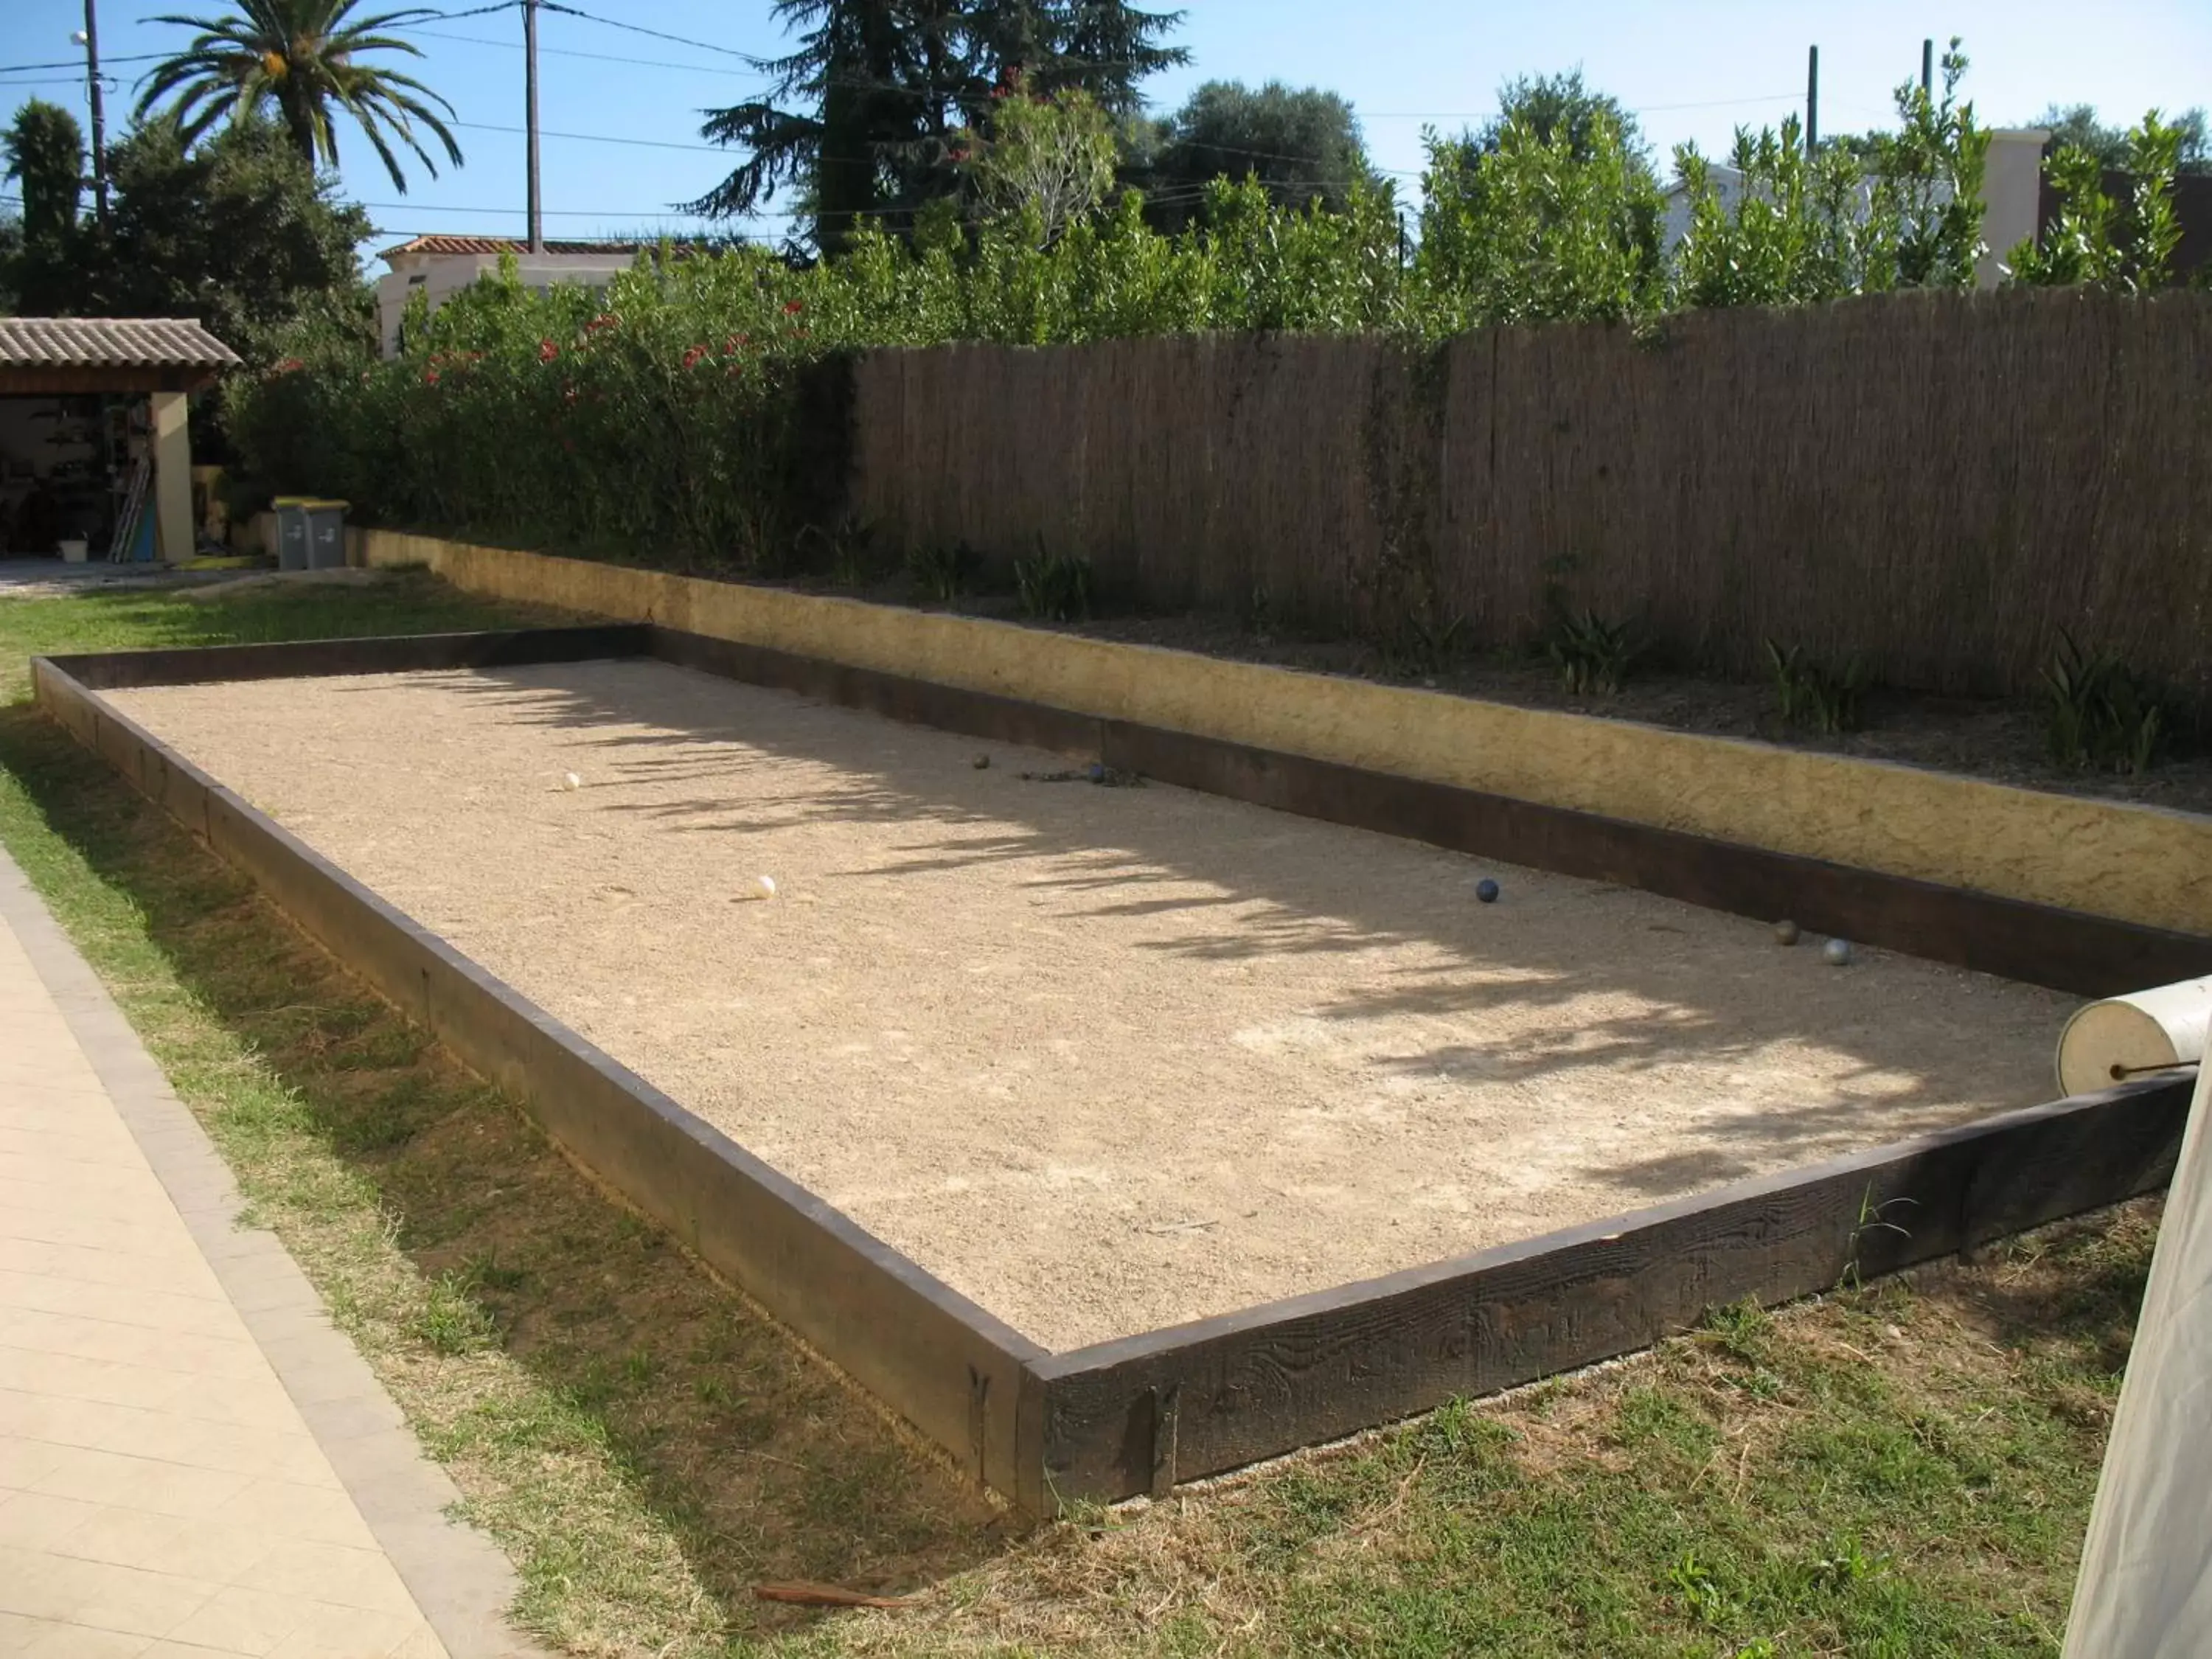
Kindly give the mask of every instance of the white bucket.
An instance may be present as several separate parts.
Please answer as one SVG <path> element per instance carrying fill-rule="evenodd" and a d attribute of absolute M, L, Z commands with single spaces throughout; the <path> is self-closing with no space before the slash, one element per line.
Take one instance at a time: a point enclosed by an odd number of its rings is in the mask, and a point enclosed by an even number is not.
<path fill-rule="evenodd" d="M 2061 1093 L 2073 1095 L 2107 1089 L 2134 1076 L 2203 1060 L 2209 1026 L 2212 1026 L 2212 975 L 2123 995 L 2087 1005 L 2073 1014 L 2062 1032 L 2057 1047 L 2057 1066 Z"/>
<path fill-rule="evenodd" d="M 88 543 L 83 539 L 64 539 L 58 544 L 60 552 L 64 562 L 74 563 L 86 562 L 88 558 Z"/>

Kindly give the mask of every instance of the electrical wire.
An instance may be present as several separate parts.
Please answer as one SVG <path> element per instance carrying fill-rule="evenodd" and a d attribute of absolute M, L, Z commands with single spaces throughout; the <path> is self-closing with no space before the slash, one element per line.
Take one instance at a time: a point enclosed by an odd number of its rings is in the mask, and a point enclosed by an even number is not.
<path fill-rule="evenodd" d="M 740 58 L 757 69 L 763 61 L 753 54 L 717 45 L 595 15 L 554 0 L 538 0 L 541 11 L 562 14 L 595 23 L 694 48 Z"/>
<path fill-rule="evenodd" d="M 720 155 L 728 154 L 724 146 L 556 131 L 540 127 L 538 135 L 542 137 L 637 147 L 645 147 Z M 526 135 L 527 129 L 522 126 L 454 120 L 447 125 L 463 129 L 514 135 Z"/>

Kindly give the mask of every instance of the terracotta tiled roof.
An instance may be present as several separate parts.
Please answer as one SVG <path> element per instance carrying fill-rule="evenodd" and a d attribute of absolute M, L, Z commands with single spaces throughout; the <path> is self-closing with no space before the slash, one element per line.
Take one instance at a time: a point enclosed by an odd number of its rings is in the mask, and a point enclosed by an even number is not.
<path fill-rule="evenodd" d="M 514 238 L 434 234 L 421 235 L 385 251 L 380 257 L 389 260 L 399 255 L 419 253 L 434 255 L 491 255 L 511 252 L 520 255 L 529 252 L 526 241 Z M 544 245 L 545 252 L 558 254 L 635 254 L 645 245 L 635 241 L 548 241 Z"/>
<path fill-rule="evenodd" d="M 191 319 L 74 319 L 0 318 L 0 368 L 35 368 L 58 366 L 105 368 L 135 367 L 219 368 L 240 362 L 237 355 Z"/>

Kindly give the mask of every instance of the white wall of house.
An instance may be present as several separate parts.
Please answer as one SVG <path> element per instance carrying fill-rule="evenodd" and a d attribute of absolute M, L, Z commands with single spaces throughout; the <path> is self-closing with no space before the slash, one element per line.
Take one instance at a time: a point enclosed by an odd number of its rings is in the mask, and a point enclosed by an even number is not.
<path fill-rule="evenodd" d="M 1994 288 L 2003 276 L 2003 258 L 2021 241 L 2038 238 L 2040 228 L 2040 196 L 2043 147 L 2051 137 L 2047 129 L 2033 128 L 1994 131 L 1986 159 L 1983 190 L 1984 210 L 1983 239 L 1988 250 L 1976 265 L 1977 287 Z"/>
<path fill-rule="evenodd" d="M 497 271 L 502 255 L 498 252 L 426 252 L 399 249 L 384 256 L 392 269 L 375 283 L 383 354 L 388 357 L 398 355 L 401 325 L 406 307 L 416 292 L 424 293 L 433 310 L 452 295 Z M 564 283 L 604 289 L 613 276 L 635 264 L 635 250 L 603 252 L 514 253 L 523 286 L 540 291 Z"/>
<path fill-rule="evenodd" d="M 1976 264 L 1976 286 L 1985 289 L 1996 287 L 2003 276 L 2002 258 L 2013 247 L 2039 234 L 2042 150 L 2050 136 L 2047 129 L 2030 129 L 1994 131 L 1986 160 L 1982 191 L 1984 212 L 1982 236 L 1988 250 Z M 1692 201 L 1679 179 L 1667 189 L 1664 198 L 1663 246 L 1670 254 L 1688 234 Z M 1743 175 L 1733 167 L 1713 163 L 1710 175 L 1723 206 L 1733 212 L 1743 191 Z M 1939 192 L 1936 200 L 1948 200 L 1948 193 Z"/>

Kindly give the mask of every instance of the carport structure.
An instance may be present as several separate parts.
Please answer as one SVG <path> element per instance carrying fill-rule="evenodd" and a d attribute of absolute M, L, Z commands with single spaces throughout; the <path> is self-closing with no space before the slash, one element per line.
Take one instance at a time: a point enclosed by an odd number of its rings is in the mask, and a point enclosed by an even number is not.
<path fill-rule="evenodd" d="M 156 529 L 155 556 L 175 562 L 191 557 L 194 550 L 187 404 L 189 394 L 205 388 L 225 369 L 240 363 L 239 356 L 192 319 L 0 318 L 0 398 L 33 398 L 104 395 L 147 398 L 154 475 L 149 501 Z"/>

